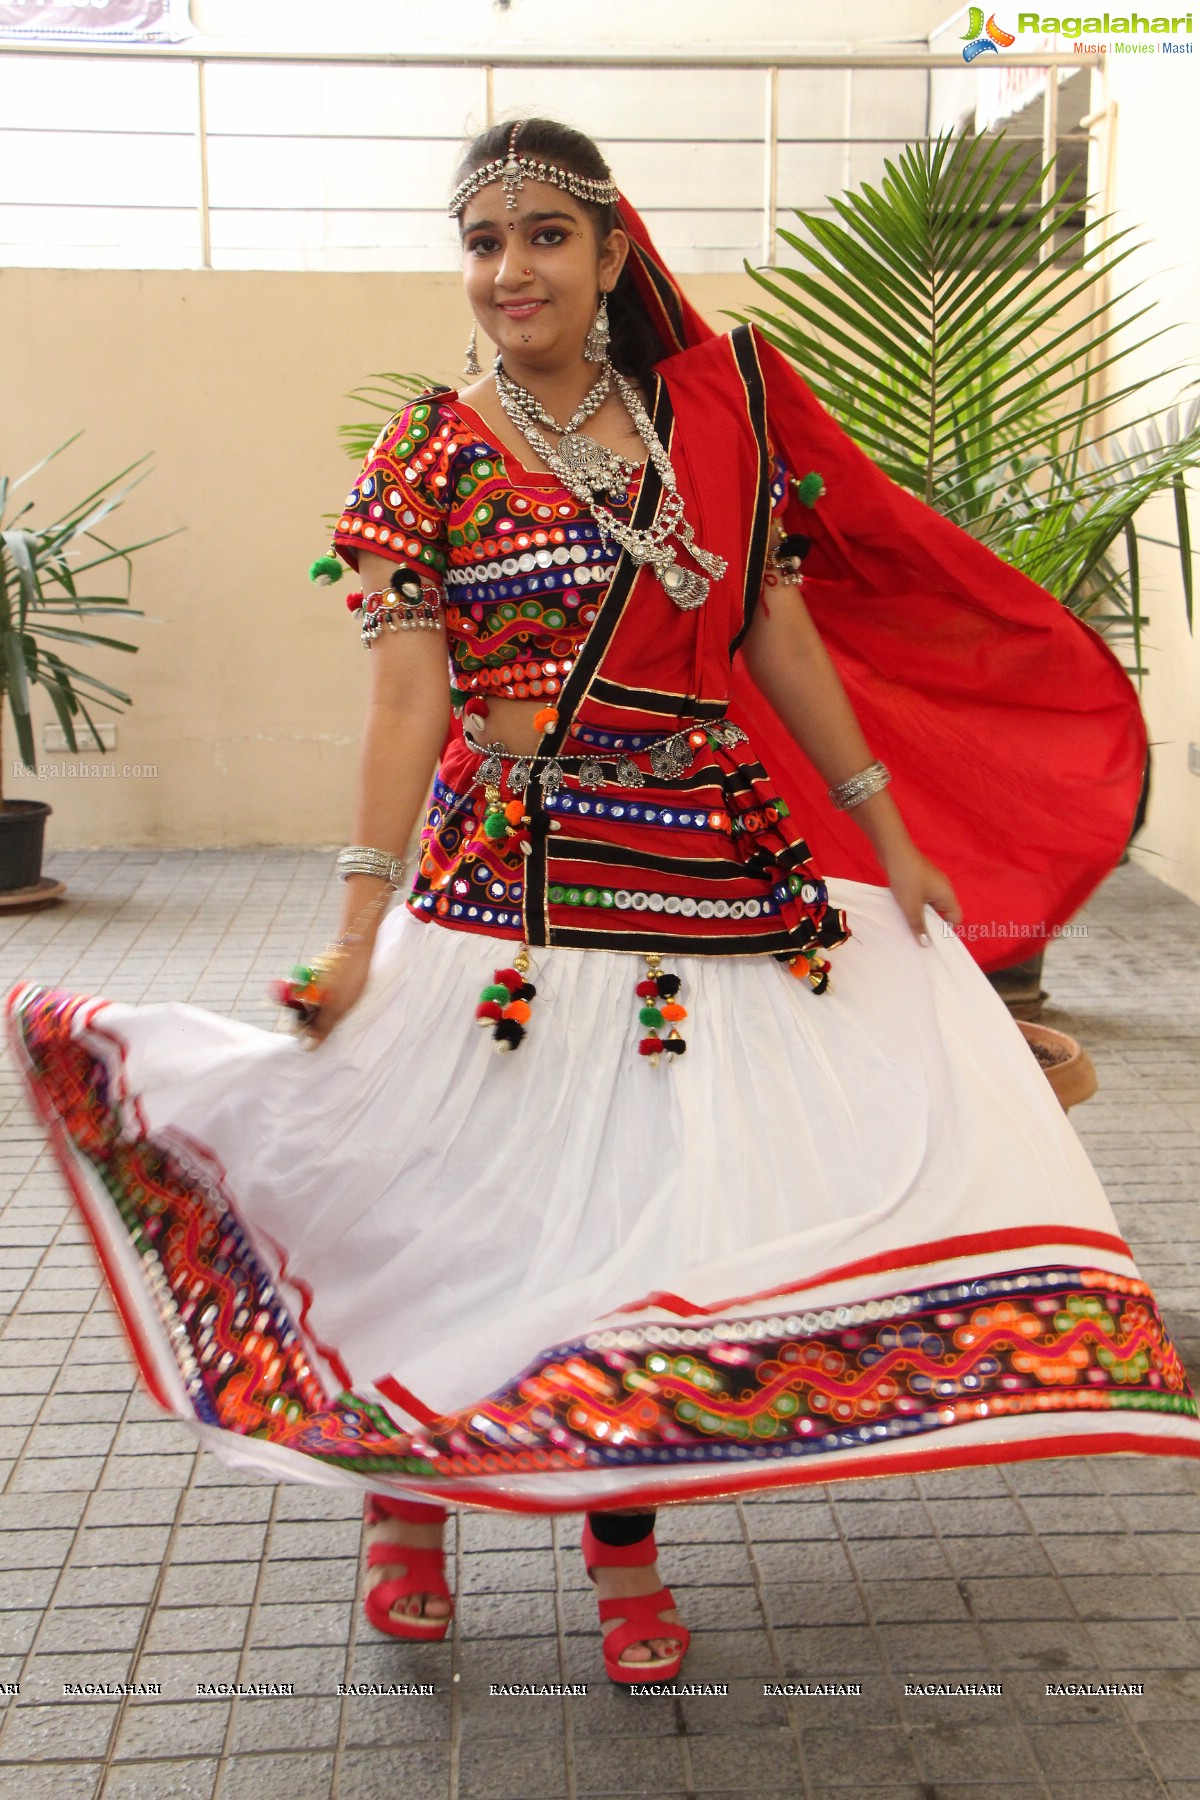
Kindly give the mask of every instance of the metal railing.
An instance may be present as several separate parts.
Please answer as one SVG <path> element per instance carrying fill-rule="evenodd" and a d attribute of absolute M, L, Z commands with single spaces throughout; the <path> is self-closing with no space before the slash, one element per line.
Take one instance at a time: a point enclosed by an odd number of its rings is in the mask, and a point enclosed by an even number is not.
<path fill-rule="evenodd" d="M 780 143 L 838 144 L 844 149 L 848 187 L 850 156 L 856 147 L 877 143 L 895 144 L 898 139 L 845 135 L 839 138 L 780 138 L 780 77 L 787 72 L 810 71 L 850 76 L 867 71 L 913 72 L 926 75 L 926 131 L 930 131 L 929 79 L 938 71 L 963 72 L 962 55 L 920 51 L 807 52 L 790 54 L 751 50 L 735 53 L 636 51 L 531 54 L 527 51 L 476 53 L 412 52 L 394 53 L 180 45 L 87 44 L 0 40 L 0 57 L 33 57 L 189 65 L 195 76 L 196 207 L 200 267 L 213 267 L 212 194 L 208 70 L 227 65 L 347 67 L 474 71 L 478 78 L 478 111 L 486 126 L 495 122 L 497 71 L 684 71 L 760 73 L 762 83 L 762 152 L 761 261 L 773 264 L 780 199 Z M 1068 52 L 1005 53 L 1005 68 L 1032 68 L 1048 74 L 1042 90 L 1042 143 L 1050 189 L 1059 142 L 1057 70 L 1097 66 L 1099 59 Z M 1088 138 L 1111 123 L 1111 106 L 1082 117 L 1079 128 Z M 248 210 L 338 212 L 350 207 L 292 208 L 270 206 Z M 287 134 L 295 142 L 327 135 L 297 131 Z M 1106 178 L 1111 174 L 1111 156 L 1099 159 Z M 362 143 L 383 142 L 384 138 L 363 133 Z M 13 127 L 0 123 L 0 142 Z"/>

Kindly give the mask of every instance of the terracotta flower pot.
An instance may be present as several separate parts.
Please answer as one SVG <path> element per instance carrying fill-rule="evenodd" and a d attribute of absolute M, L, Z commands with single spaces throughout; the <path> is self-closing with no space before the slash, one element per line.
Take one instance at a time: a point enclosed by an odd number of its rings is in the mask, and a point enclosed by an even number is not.
<path fill-rule="evenodd" d="M 1064 1111 L 1090 1098 L 1097 1090 L 1098 1082 L 1094 1066 L 1089 1055 L 1078 1042 L 1066 1034 L 1041 1025 L 1018 1020 L 1018 1027 L 1035 1055 Z"/>

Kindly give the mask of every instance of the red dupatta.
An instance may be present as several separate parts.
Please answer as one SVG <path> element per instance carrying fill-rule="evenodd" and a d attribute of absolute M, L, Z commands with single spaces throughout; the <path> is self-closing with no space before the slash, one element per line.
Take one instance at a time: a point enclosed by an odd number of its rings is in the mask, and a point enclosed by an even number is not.
<path fill-rule="evenodd" d="M 962 937 L 982 968 L 995 969 L 1033 954 L 1067 921 L 1117 863 L 1128 841 L 1141 789 L 1148 740 L 1136 692 L 1105 640 L 1047 592 L 884 475 L 827 412 L 787 360 L 754 333 L 765 381 L 770 434 L 778 454 L 795 476 L 819 472 L 826 490 L 811 509 L 794 502 L 789 519 L 814 545 L 804 563 L 803 597 L 848 693 L 870 746 L 892 771 L 894 795 L 916 845 L 949 875 L 963 907 Z M 755 745 L 797 818 L 824 874 L 879 883 L 886 878 L 854 817 L 831 808 L 823 782 L 755 684 L 739 656 L 735 659 L 730 717 L 753 729 Z M 621 221 L 632 241 L 630 273 L 663 341 L 676 348 L 659 367 L 670 389 L 682 440 L 712 441 L 703 385 L 686 381 L 687 350 L 715 336 L 671 279 L 635 210 L 621 200 Z"/>

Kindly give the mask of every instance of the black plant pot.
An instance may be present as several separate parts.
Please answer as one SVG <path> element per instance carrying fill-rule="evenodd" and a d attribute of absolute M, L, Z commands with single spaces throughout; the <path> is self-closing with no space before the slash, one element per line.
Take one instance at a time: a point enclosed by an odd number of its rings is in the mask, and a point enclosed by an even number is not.
<path fill-rule="evenodd" d="M 1044 949 L 1022 961 L 987 973 L 987 978 L 1017 1020 L 1031 1022 L 1039 1017 L 1048 995 L 1042 984 Z"/>
<path fill-rule="evenodd" d="M 36 887 L 40 879 L 45 823 L 52 810 L 48 803 L 34 800 L 8 800 L 0 808 L 0 894 Z"/>

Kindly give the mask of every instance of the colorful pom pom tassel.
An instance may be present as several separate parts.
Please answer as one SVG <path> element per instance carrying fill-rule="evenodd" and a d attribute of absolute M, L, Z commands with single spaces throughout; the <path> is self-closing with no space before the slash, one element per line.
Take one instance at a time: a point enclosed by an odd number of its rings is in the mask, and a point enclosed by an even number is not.
<path fill-rule="evenodd" d="M 510 1052 L 519 1046 L 525 1035 L 526 1026 L 531 1015 L 530 1001 L 536 997 L 536 986 L 524 979 L 531 965 L 527 946 L 522 945 L 514 957 L 512 966 L 495 970 L 492 981 L 482 991 L 474 1014 L 479 1026 L 492 1025 L 493 1049 L 499 1053 Z"/>
<path fill-rule="evenodd" d="M 794 490 L 801 504 L 811 508 L 819 497 L 826 491 L 824 480 L 818 472 L 812 471 L 802 479 L 794 482 Z"/>
<path fill-rule="evenodd" d="M 686 1043 L 675 1023 L 687 1017 L 687 1009 L 676 1002 L 675 997 L 680 990 L 681 980 L 679 975 L 661 972 L 661 953 L 646 953 L 647 975 L 636 984 L 635 992 L 641 1003 L 638 1015 L 640 1024 L 647 1034 L 638 1041 L 638 1053 L 656 1067 L 663 1054 L 678 1055 L 686 1051 Z M 672 1026 L 665 1039 L 659 1035 L 659 1029 L 665 1024 Z"/>
<path fill-rule="evenodd" d="M 821 994 L 828 988 L 831 965 L 829 961 L 820 957 L 816 947 L 810 946 L 789 960 L 787 966 L 794 977 L 807 980 L 816 994 Z"/>
<path fill-rule="evenodd" d="M 484 785 L 485 811 L 482 828 L 485 836 L 491 841 L 507 845 L 511 839 L 518 839 L 516 849 L 528 844 L 524 829 L 529 823 L 522 799 L 515 799 L 504 802 L 499 784 L 489 782 Z"/>
<path fill-rule="evenodd" d="M 345 566 L 340 558 L 332 552 L 328 552 L 315 560 L 310 566 L 309 573 L 310 580 L 320 585 L 332 585 L 339 581 L 345 572 Z"/>

